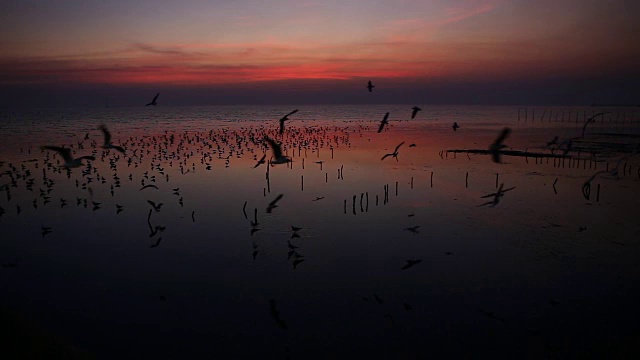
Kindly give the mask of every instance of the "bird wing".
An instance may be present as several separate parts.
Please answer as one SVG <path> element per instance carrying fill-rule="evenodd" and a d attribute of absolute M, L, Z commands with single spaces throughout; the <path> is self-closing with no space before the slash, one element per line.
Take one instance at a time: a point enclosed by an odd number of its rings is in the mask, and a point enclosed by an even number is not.
<path fill-rule="evenodd" d="M 387 154 L 385 155 L 380 159 L 383 160 L 388 157 L 391 156 L 393 156 L 393 154 Z"/>
<path fill-rule="evenodd" d="M 158 96 L 159 98 L 159 93 L 157 93 L 154 97 L 152 101 L 152 103 L 156 103 Z"/>
<path fill-rule="evenodd" d="M 271 139 L 267 137 L 265 137 L 265 139 L 269 144 L 271 147 L 273 152 L 273 156 L 276 158 L 281 158 L 282 156 L 282 151 L 280 147 L 276 142 Z"/>
<path fill-rule="evenodd" d="M 41 148 L 43 149 L 55 151 L 59 153 L 63 158 L 65 162 L 69 163 L 73 161 L 74 160 L 72 156 L 71 155 L 71 150 L 67 148 L 60 147 L 54 146 L 42 146 Z"/>
<path fill-rule="evenodd" d="M 111 135 L 106 126 L 102 124 L 102 125 L 99 126 L 99 130 L 101 130 L 103 134 L 104 138 L 104 144 L 105 146 L 111 143 Z"/>
<path fill-rule="evenodd" d="M 414 119 L 418 111 L 418 109 L 417 108 L 413 108 L 411 119 Z"/>
<path fill-rule="evenodd" d="M 405 143 L 404 141 L 397 146 L 396 147 L 394 151 L 394 153 L 397 153 L 398 149 Z"/>
<path fill-rule="evenodd" d="M 384 120 L 382 121 L 386 123 L 390 114 L 391 113 L 387 112 L 384 117 L 383 119 Z"/>
<path fill-rule="evenodd" d="M 497 138 L 494 143 L 497 144 L 501 144 L 511 132 L 511 129 L 507 127 L 505 127 Z"/>
<path fill-rule="evenodd" d="M 494 151 L 491 153 L 492 159 L 494 162 L 499 163 L 501 162 L 501 155 L 499 149 L 496 149 L 496 151 Z"/>
<path fill-rule="evenodd" d="M 300 110 L 296 109 L 286 115 L 285 114 L 285 118 L 298 112 Z"/>
<path fill-rule="evenodd" d="M 387 123 L 383 120 L 380 124 L 378 131 L 378 133 L 381 133 L 384 128 L 385 124 Z"/>
<path fill-rule="evenodd" d="M 82 159 L 90 160 L 94 161 L 95 159 L 95 157 L 93 156 L 82 156 L 77 158 L 79 160 L 84 160 Z"/>
<path fill-rule="evenodd" d="M 269 203 L 269 206 L 274 206 L 283 196 L 283 194 L 279 194 L 274 200 Z"/>

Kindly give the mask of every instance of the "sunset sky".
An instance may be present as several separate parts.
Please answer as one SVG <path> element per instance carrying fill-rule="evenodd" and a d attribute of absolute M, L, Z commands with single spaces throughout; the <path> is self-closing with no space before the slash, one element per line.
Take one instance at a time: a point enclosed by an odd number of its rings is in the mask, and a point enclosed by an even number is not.
<path fill-rule="evenodd" d="M 115 105 L 136 105 L 160 91 L 163 100 L 172 105 L 263 103 L 365 103 L 474 104 L 588 104 L 595 102 L 640 103 L 640 20 L 640 2 L 583 0 L 401 0 L 353 1 L 349 0 L 299 1 L 294 0 L 172 1 L 106 1 L 86 0 L 48 1 L 23 0 L 0 3 L 0 106 L 101 105 L 110 100 Z M 371 95 L 364 88 L 370 78 L 378 86 Z"/>

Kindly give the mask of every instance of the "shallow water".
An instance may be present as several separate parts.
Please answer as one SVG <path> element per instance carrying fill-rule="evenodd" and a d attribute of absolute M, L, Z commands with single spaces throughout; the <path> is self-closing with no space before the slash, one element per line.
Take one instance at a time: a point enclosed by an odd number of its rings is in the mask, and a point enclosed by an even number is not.
<path fill-rule="evenodd" d="M 513 107 L 427 107 L 410 121 L 410 106 L 387 106 L 305 106 L 287 122 L 285 137 L 277 136 L 277 119 L 292 110 L 284 107 L 125 108 L 3 111 L 0 125 L 2 186 L 0 260 L 1 307 L 25 316 L 76 347 L 105 359 L 117 356 L 202 357 L 217 355 L 320 358 L 351 355 L 382 357 L 403 355 L 516 356 L 557 357 L 610 354 L 628 346 L 638 324 L 638 243 L 639 155 L 620 162 L 618 176 L 603 174 L 594 179 L 588 201 L 581 191 L 582 184 L 597 171 L 613 168 L 626 153 L 598 148 L 595 160 L 587 149 L 594 144 L 637 144 L 639 139 L 605 134 L 640 134 L 640 113 L 627 109 L 561 108 L 528 108 L 527 119 Z M 550 154 L 546 143 L 557 136 L 562 140 L 581 136 L 584 120 L 601 110 L 611 112 L 588 126 L 584 140 L 576 140 L 570 159 L 503 157 L 504 164 L 493 163 L 488 155 L 446 153 L 453 149 L 486 149 L 505 125 L 513 129 L 506 148 Z M 66 144 L 79 155 L 97 154 L 90 166 L 57 172 L 59 157 L 38 147 Z M 263 154 L 270 155 L 261 139 L 264 132 L 283 143 L 283 150 L 294 159 L 292 165 L 272 166 L 252 168 Z M 127 154 L 102 149 L 98 124 L 105 123 Z M 496 191 L 497 182 L 511 188 L 495 207 L 479 206 L 490 199 L 480 197 Z M 387 110 L 391 126 L 378 135 L 377 126 Z M 397 159 L 379 159 L 402 142 Z M 277 194 L 284 195 L 270 214 L 265 210 Z M 295 266 L 287 241 L 294 245 L 301 261 Z M 407 270 L 401 269 L 410 258 L 423 260 Z M 275 300 L 279 318 L 272 315 L 269 300 Z M 157 213 L 146 200 L 165 204 Z M 450 126 L 455 120 L 462 127 L 454 132 Z M 152 183 L 160 189 L 139 189 Z M 256 210 L 258 226 L 251 226 Z M 418 226 L 417 234 L 405 229 Z"/>

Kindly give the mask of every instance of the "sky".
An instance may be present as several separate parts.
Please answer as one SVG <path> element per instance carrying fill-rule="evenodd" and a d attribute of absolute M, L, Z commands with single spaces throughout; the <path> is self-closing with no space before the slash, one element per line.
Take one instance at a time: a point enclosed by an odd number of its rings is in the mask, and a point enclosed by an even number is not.
<path fill-rule="evenodd" d="M 0 2 L 0 106 L 133 106 L 145 103 L 159 91 L 163 105 L 376 103 L 588 105 L 592 103 L 640 103 L 640 41 L 634 39 L 640 31 L 640 1 L 560 0 L 336 0 L 308 1 L 301 0 L 139 1 L 113 1 L 81 0 L 51 1 L 22 0 Z M 365 87 L 369 79 L 377 86 L 370 95 Z"/>

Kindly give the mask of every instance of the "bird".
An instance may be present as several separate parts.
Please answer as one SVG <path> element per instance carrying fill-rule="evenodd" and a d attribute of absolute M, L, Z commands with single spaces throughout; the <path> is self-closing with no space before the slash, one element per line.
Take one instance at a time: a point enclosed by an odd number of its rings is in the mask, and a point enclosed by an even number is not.
<path fill-rule="evenodd" d="M 420 225 L 416 225 L 416 226 L 409 227 L 404 229 L 405 230 L 411 232 L 415 234 L 418 234 L 419 232 Z"/>
<path fill-rule="evenodd" d="M 458 127 L 459 129 L 459 124 L 458 126 L 457 122 L 454 122 L 452 126 L 453 130 L 456 131 L 457 131 Z"/>
<path fill-rule="evenodd" d="M 273 209 L 277 207 L 276 203 L 283 197 L 283 194 L 279 194 L 274 200 L 269 203 L 267 208 L 265 212 L 270 213 L 274 210 Z"/>
<path fill-rule="evenodd" d="M 113 149 L 125 154 L 125 149 L 120 146 L 113 145 L 111 142 L 111 135 L 110 133 L 104 124 L 101 124 L 98 129 L 102 131 L 104 138 L 104 143 L 102 147 L 104 149 Z"/>
<path fill-rule="evenodd" d="M 368 81 L 368 83 L 366 87 L 367 87 L 369 92 L 373 92 L 372 91 L 375 86 L 376 85 L 373 85 L 371 81 Z"/>
<path fill-rule="evenodd" d="M 381 133 L 386 125 L 388 124 L 388 118 L 390 113 L 388 112 L 387 112 L 384 117 L 380 124 L 378 131 L 378 133 Z"/>
<path fill-rule="evenodd" d="M 411 109 L 413 110 L 412 112 L 411 119 L 414 119 L 417 113 L 422 110 L 420 107 L 415 106 Z"/>
<path fill-rule="evenodd" d="M 253 167 L 254 169 L 265 163 L 266 154 L 262 156 L 260 160 L 258 160 L 258 161 L 254 167 Z"/>
<path fill-rule="evenodd" d="M 144 190 L 148 188 L 152 188 L 159 189 L 158 186 L 151 184 L 150 185 L 146 185 L 142 187 L 139 191 L 140 191 Z"/>
<path fill-rule="evenodd" d="M 156 203 L 150 200 L 147 200 L 147 201 L 153 208 L 156 212 L 159 212 L 163 204 L 164 203 L 160 203 L 156 205 Z"/>
<path fill-rule="evenodd" d="M 492 157 L 492 160 L 497 163 L 501 163 L 501 155 L 500 150 L 506 147 L 503 143 L 506 138 L 510 133 L 512 129 L 505 127 L 501 132 L 497 139 L 489 146 L 489 151 Z"/>
<path fill-rule="evenodd" d="M 290 119 L 287 117 L 294 114 L 299 111 L 296 109 L 294 110 L 283 117 L 279 120 L 280 126 L 279 134 L 280 132 L 281 136 L 284 132 L 284 122 Z"/>
<path fill-rule="evenodd" d="M 398 154 L 398 150 L 404 143 L 404 141 L 397 146 L 396 147 L 393 153 L 390 153 L 385 155 L 380 159 L 383 160 L 390 156 L 394 157 L 398 162 L 398 157 L 397 159 Z"/>
<path fill-rule="evenodd" d="M 295 232 L 302 230 L 302 228 L 301 227 L 291 226 L 292 231 Z"/>
<path fill-rule="evenodd" d="M 423 260 L 417 259 L 415 260 L 407 260 L 407 262 L 401 269 L 401 270 L 405 270 L 408 269 L 421 262 Z"/>
<path fill-rule="evenodd" d="M 145 106 L 149 106 L 151 105 L 156 106 L 157 104 L 157 98 L 159 97 L 159 93 L 157 93 L 151 102 L 145 105 Z"/>
<path fill-rule="evenodd" d="M 272 165 L 275 164 L 280 164 L 287 163 L 292 161 L 290 157 L 286 156 L 285 157 L 282 153 L 281 147 L 276 142 L 269 138 L 265 136 L 265 140 L 268 142 L 272 149 L 274 159 L 270 161 Z"/>
<path fill-rule="evenodd" d="M 79 167 L 84 165 L 82 161 L 83 159 L 90 160 L 95 160 L 95 156 L 82 156 L 74 159 L 71 155 L 71 149 L 66 148 L 62 147 L 52 146 L 42 146 L 41 149 L 48 150 L 56 151 L 63 157 L 64 163 L 62 166 L 68 169 L 73 168 Z"/>
<path fill-rule="evenodd" d="M 505 192 L 515 189 L 515 187 L 508 188 L 503 190 L 504 183 L 501 183 L 497 191 L 497 192 L 485 195 L 480 198 L 487 198 L 494 197 L 494 199 L 478 206 L 482 206 L 489 205 L 490 207 L 494 207 L 499 203 Z"/>

